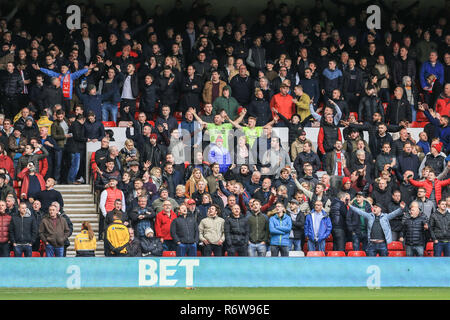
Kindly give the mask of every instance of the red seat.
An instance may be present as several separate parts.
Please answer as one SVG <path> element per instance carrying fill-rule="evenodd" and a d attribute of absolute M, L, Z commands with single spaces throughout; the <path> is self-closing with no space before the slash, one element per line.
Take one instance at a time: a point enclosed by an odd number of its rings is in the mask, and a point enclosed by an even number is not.
<path fill-rule="evenodd" d="M 113 121 L 102 121 L 103 124 L 105 128 L 108 127 L 116 127 L 116 123 Z"/>
<path fill-rule="evenodd" d="M 434 243 L 432 242 L 427 242 L 426 247 L 426 249 L 424 250 L 429 251 L 433 251 L 434 249 Z"/>
<path fill-rule="evenodd" d="M 200 250 L 197 251 L 197 255 L 198 257 L 202 256 L 202 255 Z"/>
<path fill-rule="evenodd" d="M 166 257 L 176 257 L 176 251 L 163 251 L 163 255 L 161 256 Z"/>
<path fill-rule="evenodd" d="M 307 243 L 304 243 L 303 248 L 303 252 L 306 252 L 304 253 L 308 252 L 308 247 Z"/>
<path fill-rule="evenodd" d="M 330 257 L 344 257 L 346 256 L 344 251 L 329 251 L 328 253 L 327 251 L 327 256 Z"/>
<path fill-rule="evenodd" d="M 36 251 L 33 251 L 32 253 L 32 257 L 41 257 L 40 253 Z"/>
<path fill-rule="evenodd" d="M 324 257 L 325 255 L 326 254 L 322 251 L 310 251 L 307 253 L 307 257 Z"/>
<path fill-rule="evenodd" d="M 178 121 L 182 121 L 183 117 L 182 119 L 182 112 L 174 112 L 174 116 Z"/>
<path fill-rule="evenodd" d="M 331 242 L 326 242 L 325 246 L 325 250 L 326 252 L 331 251 L 333 251 L 333 243 Z"/>
<path fill-rule="evenodd" d="M 14 257 L 15 255 L 14 256 L 14 251 L 10 251 L 10 257 Z"/>
<path fill-rule="evenodd" d="M 349 257 L 366 257 L 366 253 L 363 251 L 349 251 L 347 255 Z"/>
<path fill-rule="evenodd" d="M 406 251 L 389 251 L 388 254 L 389 257 L 405 257 L 406 255 Z"/>
<path fill-rule="evenodd" d="M 404 250 L 403 245 L 401 242 L 397 241 L 392 241 L 394 242 L 389 243 L 387 247 L 389 251 L 402 251 Z"/>
<path fill-rule="evenodd" d="M 328 238 L 327 237 L 326 242 L 332 242 L 333 240 L 332 234 L 330 234 Z"/>
<path fill-rule="evenodd" d="M 352 242 L 346 242 L 345 249 L 346 252 L 352 251 L 353 250 L 353 246 Z"/>

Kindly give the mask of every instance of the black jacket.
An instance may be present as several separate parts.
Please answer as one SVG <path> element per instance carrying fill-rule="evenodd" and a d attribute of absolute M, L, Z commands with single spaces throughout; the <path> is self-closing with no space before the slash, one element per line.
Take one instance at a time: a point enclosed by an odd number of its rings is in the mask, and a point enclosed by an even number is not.
<path fill-rule="evenodd" d="M 431 215 L 430 217 L 429 224 L 429 228 L 432 240 L 443 240 L 450 241 L 450 214 L 447 210 L 444 214 L 440 214 L 442 213 L 436 211 L 436 212 Z"/>
<path fill-rule="evenodd" d="M 199 240 L 198 224 L 195 218 L 191 216 L 177 216 L 179 217 L 172 221 L 170 228 L 170 233 L 173 239 L 174 243 L 180 242 L 183 244 L 190 244 L 197 243 Z"/>
<path fill-rule="evenodd" d="M 390 187 L 388 186 L 383 190 L 381 190 L 378 186 L 378 184 L 375 184 L 374 187 L 372 194 L 372 197 L 375 203 L 380 207 L 382 212 L 388 212 L 388 208 L 389 204 L 391 201 L 392 191 Z"/>
<path fill-rule="evenodd" d="M 81 153 L 85 150 L 87 139 L 84 125 L 82 124 L 77 120 L 70 125 L 69 129 L 69 133 L 71 133 L 74 135 L 72 137 L 68 138 L 66 146 L 66 150 L 71 153 Z"/>
<path fill-rule="evenodd" d="M 330 209 L 330 213 L 329 213 L 332 224 L 333 229 L 337 229 L 346 230 L 346 218 L 348 213 L 348 209 L 346 204 L 339 199 L 335 197 L 332 201 Z"/>
<path fill-rule="evenodd" d="M 42 107 L 50 107 L 50 108 L 57 104 L 59 104 L 63 105 L 64 99 L 62 89 L 61 87 L 56 87 L 52 85 L 48 86 L 45 86 L 42 92 Z"/>
<path fill-rule="evenodd" d="M 294 161 L 294 167 L 296 170 L 298 175 L 303 172 L 303 164 L 308 162 L 312 164 L 313 168 L 313 172 L 317 172 L 320 169 L 321 165 L 320 159 L 316 153 L 312 151 L 309 153 L 307 153 L 303 151 L 299 153 Z"/>
<path fill-rule="evenodd" d="M 402 230 L 403 236 L 405 240 L 405 245 L 414 246 L 423 246 L 425 243 L 425 237 L 424 226 L 427 222 L 426 216 L 424 214 L 420 214 L 417 218 L 413 218 L 409 215 L 404 216 L 402 220 Z"/>
<path fill-rule="evenodd" d="M 225 233 L 225 237 L 228 247 L 235 246 L 244 246 L 248 244 L 249 238 L 249 225 L 247 219 L 241 215 L 237 218 L 235 218 L 232 213 L 225 221 L 224 229 Z"/>
<path fill-rule="evenodd" d="M 195 75 L 192 80 L 186 75 L 182 81 L 181 90 L 182 95 L 180 102 L 180 108 L 183 110 L 187 110 L 189 106 L 197 108 L 200 106 L 202 90 L 203 88 L 202 81 L 200 77 Z M 194 85 L 197 88 L 193 88 Z"/>
<path fill-rule="evenodd" d="M 9 235 L 11 243 L 23 244 L 27 243 L 32 244 L 35 240 L 38 234 L 38 228 L 36 220 L 30 213 L 29 215 L 25 214 L 23 217 L 18 214 L 12 216 L 11 221 L 9 227 Z"/>
<path fill-rule="evenodd" d="M 379 97 L 375 96 L 370 96 L 365 95 L 361 100 L 359 104 L 358 111 L 358 121 L 372 121 L 372 115 L 376 112 L 380 113 L 382 117 L 382 121 L 384 122 L 384 109 L 381 103 L 381 101 Z"/>
<path fill-rule="evenodd" d="M 21 93 L 23 89 L 23 81 L 18 71 L 16 70 L 15 70 L 11 73 L 5 70 L 4 69 L 0 74 L 0 92 L 2 95 L 9 96 L 15 96 Z"/>
<path fill-rule="evenodd" d="M 395 125 L 399 124 L 400 121 L 405 120 L 409 122 L 412 122 L 412 113 L 411 108 L 409 104 L 405 99 L 401 99 L 399 100 L 394 98 L 391 102 L 387 108 L 386 113 L 386 121 L 387 121 L 391 124 L 395 124 Z"/>
<path fill-rule="evenodd" d="M 150 86 L 146 85 L 143 86 L 140 100 L 139 109 L 140 110 L 147 113 L 154 113 L 156 101 L 158 100 L 158 89 L 159 89 L 156 84 L 152 83 Z"/>
<path fill-rule="evenodd" d="M 138 94 L 139 95 L 138 76 L 136 73 L 133 73 L 133 75 L 131 75 L 131 77 L 130 81 L 132 94 L 134 98 L 137 98 Z M 123 85 L 126 79 L 129 75 L 127 74 L 119 73 L 118 76 L 120 94 L 122 94 L 123 89 Z"/>
<path fill-rule="evenodd" d="M 272 120 L 272 112 L 270 108 L 270 103 L 265 98 L 261 99 L 255 98 L 255 99 L 251 101 L 247 108 L 248 112 L 247 112 L 249 117 L 250 116 L 256 117 L 256 126 L 263 126 L 265 125 Z"/>
<path fill-rule="evenodd" d="M 149 238 L 145 237 L 140 239 L 141 249 L 143 257 L 144 256 L 162 256 L 163 252 L 163 247 L 160 238 L 153 237 Z"/>
<path fill-rule="evenodd" d="M 303 212 L 299 211 L 296 217 L 295 222 L 293 219 L 292 222 L 292 228 L 294 239 L 302 239 L 304 234 L 305 215 L 304 214 Z M 289 211 L 287 211 L 287 215 L 292 218 L 291 212 Z"/>

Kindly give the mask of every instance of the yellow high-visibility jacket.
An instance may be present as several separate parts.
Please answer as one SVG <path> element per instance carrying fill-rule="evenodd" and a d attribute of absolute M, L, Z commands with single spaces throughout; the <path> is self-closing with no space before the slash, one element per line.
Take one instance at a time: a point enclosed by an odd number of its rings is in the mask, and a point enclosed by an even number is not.
<path fill-rule="evenodd" d="M 128 247 L 130 239 L 128 228 L 123 224 L 121 220 L 114 220 L 114 222 L 107 227 L 106 234 L 107 245 L 109 246 L 109 250 L 111 255 L 127 255 L 128 251 Z"/>

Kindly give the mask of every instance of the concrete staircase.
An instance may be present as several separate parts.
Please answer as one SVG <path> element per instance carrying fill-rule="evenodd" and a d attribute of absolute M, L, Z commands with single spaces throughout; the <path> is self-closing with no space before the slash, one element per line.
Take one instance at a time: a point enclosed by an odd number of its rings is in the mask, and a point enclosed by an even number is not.
<path fill-rule="evenodd" d="M 94 195 L 92 192 L 92 187 L 89 185 L 56 185 L 55 189 L 61 192 L 64 202 L 64 211 L 70 218 L 73 224 L 73 233 L 69 239 L 71 244 L 67 251 L 67 257 L 75 257 L 74 242 L 75 236 L 79 234 L 81 230 L 82 221 L 87 221 L 91 224 L 97 240 L 97 245 L 96 256 L 104 256 L 103 245 L 103 241 L 98 241 L 99 217 L 95 202 Z"/>

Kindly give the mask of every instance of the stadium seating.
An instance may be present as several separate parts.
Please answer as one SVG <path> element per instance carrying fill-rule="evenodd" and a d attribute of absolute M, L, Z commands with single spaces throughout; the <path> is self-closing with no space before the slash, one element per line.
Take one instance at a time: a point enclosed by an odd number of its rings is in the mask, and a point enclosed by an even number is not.
<path fill-rule="evenodd" d="M 200 250 L 197 250 L 197 257 L 203 256 L 202 255 L 202 254 Z"/>
<path fill-rule="evenodd" d="M 389 244 L 388 245 L 387 247 L 389 251 L 402 251 L 404 250 L 403 245 L 400 241 L 394 241 Z"/>
<path fill-rule="evenodd" d="M 325 250 L 326 252 L 331 251 L 333 251 L 333 243 L 331 242 L 326 242 L 325 245 Z"/>
<path fill-rule="evenodd" d="M 327 237 L 326 242 L 333 242 L 333 238 L 331 233 L 328 238 Z"/>
<path fill-rule="evenodd" d="M 406 255 L 406 251 L 389 251 L 388 254 L 389 257 L 405 257 Z"/>
<path fill-rule="evenodd" d="M 353 246 L 352 242 L 346 242 L 345 249 L 346 252 L 352 251 L 353 250 Z"/>
<path fill-rule="evenodd" d="M 346 256 L 344 251 L 329 251 L 328 253 L 327 251 L 327 256 L 330 257 L 344 257 Z"/>
<path fill-rule="evenodd" d="M 325 255 L 326 254 L 322 251 L 308 251 L 307 256 L 308 257 L 324 257 Z"/>
<path fill-rule="evenodd" d="M 116 127 L 116 123 L 113 121 L 102 121 L 102 123 L 106 129 L 107 128 Z"/>
<path fill-rule="evenodd" d="M 163 251 L 163 255 L 161 256 L 166 257 L 176 257 L 176 251 Z"/>
<path fill-rule="evenodd" d="M 349 251 L 347 255 L 349 257 L 366 257 L 366 255 L 365 251 Z"/>

